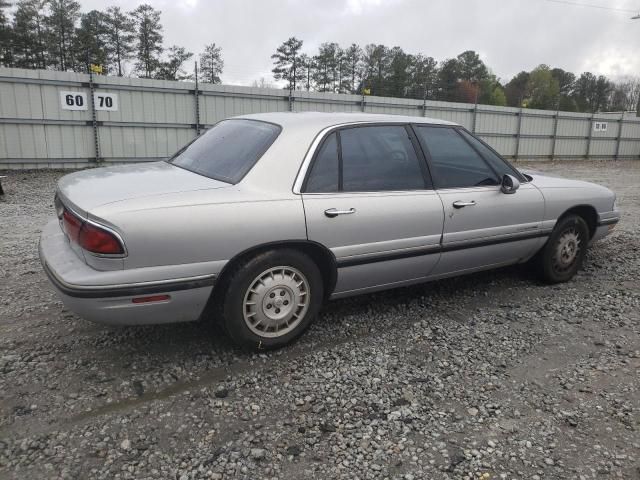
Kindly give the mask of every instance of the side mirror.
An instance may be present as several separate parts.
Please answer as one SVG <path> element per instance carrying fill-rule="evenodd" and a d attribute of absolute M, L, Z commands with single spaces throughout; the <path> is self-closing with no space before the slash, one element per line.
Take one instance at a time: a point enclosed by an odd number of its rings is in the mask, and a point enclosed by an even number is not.
<path fill-rule="evenodd" d="M 505 174 L 502 179 L 501 190 L 504 194 L 513 194 L 517 191 L 520 186 L 519 180 L 511 175 Z"/>

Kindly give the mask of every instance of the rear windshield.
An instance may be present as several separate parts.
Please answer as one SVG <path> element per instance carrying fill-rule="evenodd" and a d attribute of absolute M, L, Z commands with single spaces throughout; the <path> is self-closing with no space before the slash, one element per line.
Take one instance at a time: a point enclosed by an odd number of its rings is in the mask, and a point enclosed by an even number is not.
<path fill-rule="evenodd" d="M 196 173 L 218 180 L 234 184 L 240 181 L 272 144 L 282 129 L 277 125 L 261 121 L 240 119 L 222 121 L 215 125 L 211 129 L 181 150 L 168 161 L 172 164 Z"/>

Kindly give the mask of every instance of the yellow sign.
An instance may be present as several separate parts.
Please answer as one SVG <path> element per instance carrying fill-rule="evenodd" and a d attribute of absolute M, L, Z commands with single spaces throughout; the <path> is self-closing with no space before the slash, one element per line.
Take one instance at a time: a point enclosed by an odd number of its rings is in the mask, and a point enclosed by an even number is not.
<path fill-rule="evenodd" d="M 90 71 L 97 74 L 102 74 L 103 70 L 103 69 L 102 65 L 91 64 L 90 67 Z"/>
<path fill-rule="evenodd" d="M 366 95 L 370 95 L 371 93 L 371 89 L 369 88 L 364 88 L 363 90 L 363 94 Z"/>

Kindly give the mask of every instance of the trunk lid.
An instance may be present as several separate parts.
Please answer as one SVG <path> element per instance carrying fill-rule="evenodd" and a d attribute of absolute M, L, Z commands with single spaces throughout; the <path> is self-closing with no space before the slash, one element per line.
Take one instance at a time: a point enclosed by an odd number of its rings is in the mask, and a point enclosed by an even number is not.
<path fill-rule="evenodd" d="M 116 166 L 83 170 L 64 176 L 58 183 L 58 191 L 67 203 L 81 214 L 86 215 L 88 211 L 106 204 L 127 200 L 159 195 L 221 188 L 231 186 L 230 184 L 206 177 L 180 168 L 166 162 L 157 162 Z"/>

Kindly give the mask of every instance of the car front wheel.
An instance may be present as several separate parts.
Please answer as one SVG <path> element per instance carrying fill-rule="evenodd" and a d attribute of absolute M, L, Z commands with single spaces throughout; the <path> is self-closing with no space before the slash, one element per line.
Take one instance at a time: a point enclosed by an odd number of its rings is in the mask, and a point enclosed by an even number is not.
<path fill-rule="evenodd" d="M 239 266 L 232 274 L 224 297 L 223 312 L 225 329 L 233 340 L 241 346 L 252 349 L 272 349 L 286 345 L 303 333 L 316 315 L 321 305 L 323 296 L 323 285 L 321 273 L 316 264 L 306 255 L 295 250 L 284 249 L 269 251 L 258 255 Z"/>
<path fill-rule="evenodd" d="M 545 246 L 541 252 L 538 260 L 540 269 L 543 279 L 550 283 L 559 283 L 568 281 L 575 275 L 581 266 L 585 256 L 589 241 L 589 229 L 582 217 L 575 215 L 569 215 L 559 220 Z"/>

